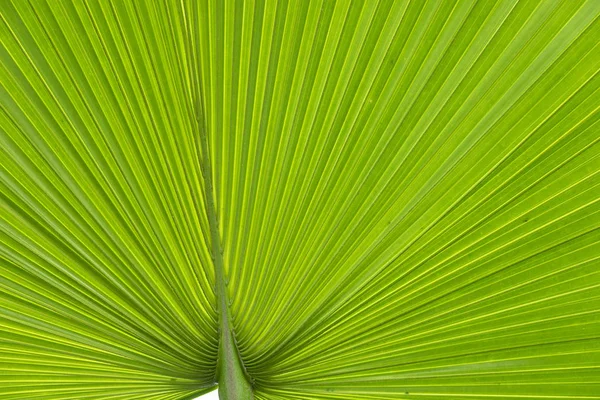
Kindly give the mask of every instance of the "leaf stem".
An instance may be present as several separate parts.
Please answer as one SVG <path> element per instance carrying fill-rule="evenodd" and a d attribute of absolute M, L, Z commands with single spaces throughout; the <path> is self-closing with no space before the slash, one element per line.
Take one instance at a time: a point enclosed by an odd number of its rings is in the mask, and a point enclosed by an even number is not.
<path fill-rule="evenodd" d="M 224 400 L 253 400 L 252 386 L 248 380 L 237 347 L 231 325 L 231 317 L 230 313 L 220 237 L 213 193 L 212 173 L 206 131 L 202 118 L 199 116 L 197 121 L 200 133 L 202 156 L 202 171 L 205 183 L 206 206 L 211 237 L 211 254 L 215 270 L 216 290 L 219 326 L 219 344 L 217 366 L 217 377 L 219 385 L 219 399 Z"/>

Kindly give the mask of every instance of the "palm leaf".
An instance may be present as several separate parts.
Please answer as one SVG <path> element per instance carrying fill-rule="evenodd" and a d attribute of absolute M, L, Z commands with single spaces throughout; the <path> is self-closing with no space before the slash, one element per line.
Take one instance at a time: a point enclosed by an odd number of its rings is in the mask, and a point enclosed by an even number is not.
<path fill-rule="evenodd" d="M 596 0 L 400 1 L 169 0 L 0 0 L 0 104 L 0 399 L 191 399 L 218 386 L 224 399 L 479 399 L 600 398 L 600 75 L 600 3 Z"/>

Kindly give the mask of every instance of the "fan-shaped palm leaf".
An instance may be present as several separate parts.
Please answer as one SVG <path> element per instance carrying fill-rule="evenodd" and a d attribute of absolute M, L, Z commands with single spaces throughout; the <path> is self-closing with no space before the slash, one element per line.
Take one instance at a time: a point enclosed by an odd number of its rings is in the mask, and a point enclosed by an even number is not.
<path fill-rule="evenodd" d="M 0 0 L 0 104 L 0 399 L 143 399 L 162 400 L 191 399 L 220 385 L 222 399 L 543 399 L 600 399 L 600 75 L 600 0 L 409 1 L 323 0 Z"/>

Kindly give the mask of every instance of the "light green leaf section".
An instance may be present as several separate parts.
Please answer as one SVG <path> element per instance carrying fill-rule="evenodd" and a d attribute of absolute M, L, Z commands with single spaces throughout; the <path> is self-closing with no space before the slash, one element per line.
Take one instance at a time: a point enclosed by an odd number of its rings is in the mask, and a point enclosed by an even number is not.
<path fill-rule="evenodd" d="M 0 0 L 0 399 L 140 399 L 162 400 L 191 399 L 214 388 L 227 360 L 253 385 L 254 399 L 600 399 L 600 1 L 594 0 L 395 0 Z"/>
<path fill-rule="evenodd" d="M 199 142 L 194 125 L 189 68 L 185 62 L 188 43 L 184 10 L 176 2 L 38 1 L 1 1 L 2 68 L 0 72 L 2 109 L 1 119 L 1 176 L 0 319 L 1 399 L 168 399 L 191 398 L 213 387 L 217 342 L 214 275 L 207 243 L 209 237 L 199 158 Z"/>

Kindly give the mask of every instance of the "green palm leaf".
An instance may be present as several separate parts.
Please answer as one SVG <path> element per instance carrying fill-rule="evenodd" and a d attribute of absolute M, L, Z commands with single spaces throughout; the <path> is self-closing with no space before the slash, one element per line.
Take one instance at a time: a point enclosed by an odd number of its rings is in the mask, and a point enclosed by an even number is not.
<path fill-rule="evenodd" d="M 223 399 L 542 399 L 600 399 L 600 21 L 599 0 L 407 1 L 247 0 L 0 0 L 0 211 L 0 399 L 191 399 L 217 386 Z"/>

